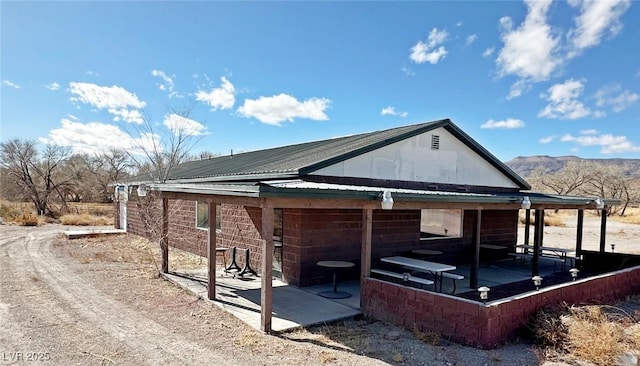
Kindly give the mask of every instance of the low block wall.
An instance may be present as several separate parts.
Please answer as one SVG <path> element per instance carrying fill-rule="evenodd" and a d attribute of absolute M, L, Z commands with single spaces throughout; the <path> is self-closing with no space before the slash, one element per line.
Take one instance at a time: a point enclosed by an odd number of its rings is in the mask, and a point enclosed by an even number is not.
<path fill-rule="evenodd" d="M 483 303 L 460 298 L 454 296 L 417 289 L 367 277 L 362 284 L 361 310 L 368 316 L 412 329 L 423 331 L 434 331 L 440 333 L 446 338 L 467 345 L 487 349 L 496 347 L 514 338 L 537 311 L 546 306 L 565 302 L 571 304 L 585 304 L 610 303 L 626 296 L 640 292 L 640 266 L 540 289 L 509 298 Z"/>

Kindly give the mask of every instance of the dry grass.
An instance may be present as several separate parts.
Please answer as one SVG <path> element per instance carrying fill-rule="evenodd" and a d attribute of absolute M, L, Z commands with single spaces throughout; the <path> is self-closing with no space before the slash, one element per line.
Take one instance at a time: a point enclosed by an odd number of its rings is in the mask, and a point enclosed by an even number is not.
<path fill-rule="evenodd" d="M 419 329 L 415 328 L 414 327 L 413 332 L 414 336 L 419 340 L 431 345 L 436 345 L 440 344 L 441 340 L 440 334 L 436 332 L 426 330 L 424 331 L 420 331 Z"/>
<path fill-rule="evenodd" d="M 544 219 L 544 226 L 566 227 L 562 214 L 550 213 L 546 213 Z M 525 217 L 524 213 L 520 213 L 519 220 L 520 224 L 525 224 Z M 535 216 L 531 214 L 530 219 L 530 225 L 535 225 Z"/>
<path fill-rule="evenodd" d="M 575 306 L 541 310 L 536 316 L 533 323 L 534 336 L 547 348 L 547 356 L 567 361 L 578 362 L 586 361 L 596 365 L 612 365 L 617 363 L 617 358 L 626 352 L 640 355 L 640 326 L 631 316 L 620 309 L 608 306 L 591 305 L 587 306 Z"/>
<path fill-rule="evenodd" d="M 112 225 L 114 218 L 114 209 L 112 204 L 92 203 L 68 203 L 68 213 L 59 217 L 59 221 L 63 224 L 68 225 Z M 30 226 L 41 225 L 46 222 L 54 222 L 54 219 L 43 217 L 37 215 L 32 204 L 28 202 L 12 202 L 3 200 L 0 204 L 0 216 L 6 222 L 11 222 L 26 226 Z M 58 207 L 53 203 L 52 209 L 57 211 Z"/>
<path fill-rule="evenodd" d="M 61 224 L 66 225 L 91 226 L 98 225 L 109 225 L 113 224 L 113 219 L 105 216 L 96 216 L 88 214 L 68 214 L 60 217 L 59 220 Z"/>
<path fill-rule="evenodd" d="M 611 219 L 617 221 L 625 223 L 634 224 L 640 224 L 640 208 L 628 208 L 625 212 L 625 216 L 612 216 Z"/>

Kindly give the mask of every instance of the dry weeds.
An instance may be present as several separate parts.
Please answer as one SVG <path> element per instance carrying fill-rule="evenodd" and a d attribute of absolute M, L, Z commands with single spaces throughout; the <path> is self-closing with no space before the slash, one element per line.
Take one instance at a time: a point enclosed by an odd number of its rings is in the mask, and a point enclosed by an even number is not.
<path fill-rule="evenodd" d="M 64 225 L 85 226 L 104 226 L 108 225 L 113 224 L 113 218 L 105 216 L 98 216 L 87 214 L 66 214 L 59 218 L 60 223 Z"/>
<path fill-rule="evenodd" d="M 568 362 L 589 362 L 595 365 L 607 366 L 616 364 L 618 357 L 627 352 L 640 356 L 640 326 L 631 315 L 616 307 L 599 305 L 573 306 L 569 307 L 565 305 L 561 308 L 540 310 L 533 321 L 533 328 L 535 336 L 546 348 L 547 357 Z"/>

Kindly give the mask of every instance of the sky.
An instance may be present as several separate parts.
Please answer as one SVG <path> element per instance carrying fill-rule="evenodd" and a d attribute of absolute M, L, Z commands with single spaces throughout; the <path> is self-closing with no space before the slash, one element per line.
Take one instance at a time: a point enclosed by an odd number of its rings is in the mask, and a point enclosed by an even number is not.
<path fill-rule="evenodd" d="M 640 3 L 628 0 L 508 1 L 324 1 L 204 1 L 182 2 L 160 1 L 114 1 L 40 2 L 0 1 L 0 142 L 17 138 L 68 146 L 73 152 L 94 154 L 117 148 L 135 152 L 155 138 L 182 126 L 198 142 L 191 151 L 227 154 L 357 134 L 448 118 L 504 163 L 518 156 L 548 155 L 553 156 L 575 155 L 585 158 L 640 158 Z"/>

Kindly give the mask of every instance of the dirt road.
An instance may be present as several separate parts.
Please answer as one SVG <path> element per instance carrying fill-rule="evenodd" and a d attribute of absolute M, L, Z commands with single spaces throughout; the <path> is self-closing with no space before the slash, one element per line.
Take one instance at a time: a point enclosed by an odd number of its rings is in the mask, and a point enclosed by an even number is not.
<path fill-rule="evenodd" d="M 133 364 L 225 364 L 225 355 L 186 340 L 166 327 L 140 314 L 95 288 L 81 275 L 71 270 L 53 254 L 50 247 L 53 238 L 60 229 L 53 226 L 45 228 L 4 227 L 0 247 L 0 276 L 3 282 L 0 291 L 0 340 L 1 348 L 0 359 L 4 362 L 22 359 L 26 361 L 49 360 L 62 364 L 106 363 L 114 358 Z"/>

